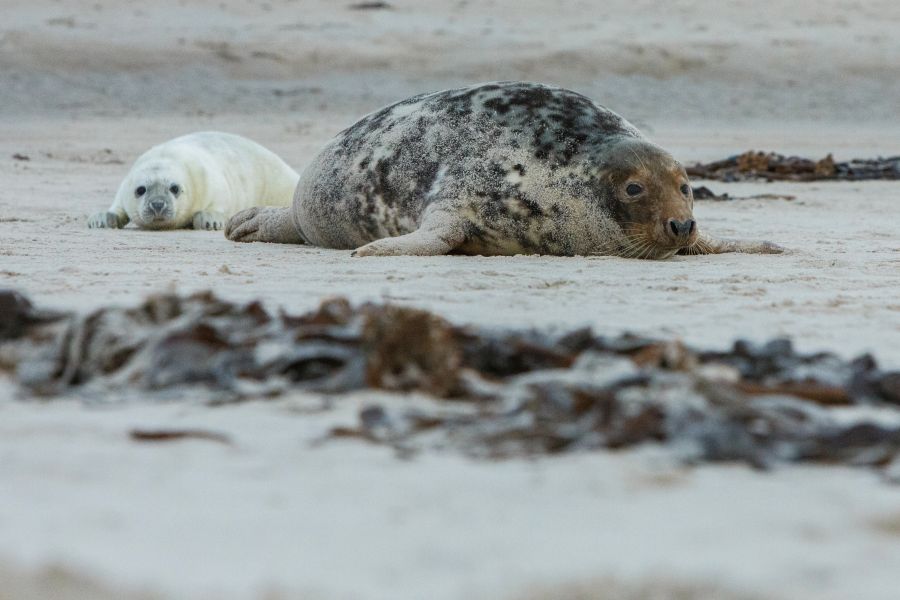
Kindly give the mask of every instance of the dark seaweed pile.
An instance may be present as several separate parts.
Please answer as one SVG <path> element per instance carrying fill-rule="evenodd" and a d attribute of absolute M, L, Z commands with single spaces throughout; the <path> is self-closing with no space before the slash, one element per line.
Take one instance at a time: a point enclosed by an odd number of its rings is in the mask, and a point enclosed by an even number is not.
<path fill-rule="evenodd" d="M 776 200 L 794 200 L 797 196 L 784 194 L 773 194 L 769 193 L 761 194 L 756 194 L 744 196 L 733 196 L 728 193 L 724 193 L 718 194 L 706 186 L 692 186 L 693 198 L 697 200 L 730 201 L 737 200 L 763 199 Z"/>
<path fill-rule="evenodd" d="M 325 300 L 317 310 L 300 316 L 267 312 L 259 303 L 236 305 L 207 294 L 154 296 L 135 308 L 103 308 L 87 315 L 52 315 L 36 311 L 23 295 L 0 291 L 0 370 L 11 372 L 27 396 L 51 398 L 74 394 L 90 398 L 189 396 L 201 386 L 214 404 L 273 395 L 295 388 L 327 393 L 374 389 L 421 393 L 389 406 L 371 403 L 360 408 L 358 425 L 332 430 L 331 437 L 356 437 L 410 451 L 428 447 L 448 447 L 476 457 L 495 458 L 662 443 L 688 461 L 742 461 L 762 468 L 783 460 L 880 467 L 900 465 L 900 372 L 884 372 L 868 354 L 850 362 L 829 354 L 799 354 L 786 339 L 757 345 L 739 341 L 726 351 L 697 351 L 680 343 L 632 336 L 602 337 L 585 328 L 558 335 L 536 331 L 494 331 L 456 326 L 428 312 L 399 306 L 368 304 L 355 308 L 343 299 Z"/>
<path fill-rule="evenodd" d="M 731 182 L 753 180 L 817 181 L 832 180 L 858 181 L 863 180 L 900 180 L 900 156 L 871 159 L 855 159 L 843 162 L 836 162 L 830 154 L 823 159 L 817 160 L 768 152 L 749 151 L 723 160 L 703 164 L 699 163 L 687 168 L 687 172 L 690 177 Z"/>

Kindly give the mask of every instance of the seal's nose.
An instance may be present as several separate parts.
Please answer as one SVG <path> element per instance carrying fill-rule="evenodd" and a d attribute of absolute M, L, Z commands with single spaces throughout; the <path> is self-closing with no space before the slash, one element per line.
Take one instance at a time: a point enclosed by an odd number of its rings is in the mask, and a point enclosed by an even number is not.
<path fill-rule="evenodd" d="M 152 199 L 148 204 L 151 210 L 157 215 L 159 215 L 163 213 L 166 207 L 166 203 L 164 199 Z"/>
<path fill-rule="evenodd" d="M 677 241 L 684 241 L 694 232 L 696 225 L 696 221 L 693 219 L 688 219 L 684 221 L 680 221 L 673 219 L 669 219 L 668 224 L 668 233 Z"/>

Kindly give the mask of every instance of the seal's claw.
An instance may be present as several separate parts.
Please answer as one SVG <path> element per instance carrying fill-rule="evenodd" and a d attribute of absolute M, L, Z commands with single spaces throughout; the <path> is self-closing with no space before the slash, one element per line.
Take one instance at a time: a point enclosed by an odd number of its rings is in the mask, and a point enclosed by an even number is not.
<path fill-rule="evenodd" d="M 105 211 L 92 215 L 88 220 L 88 228 L 96 229 L 105 228 L 116 229 L 122 226 L 116 213 Z"/>
<path fill-rule="evenodd" d="M 228 222 L 225 228 L 225 235 L 230 240 L 240 242 L 264 242 L 302 244 L 304 240 L 293 223 L 291 207 L 280 207 L 264 206 L 262 207 L 255 207 L 238 212 Z"/>
<path fill-rule="evenodd" d="M 194 214 L 193 219 L 193 228 L 196 230 L 217 230 L 222 229 L 225 225 L 225 218 L 222 213 L 201 211 Z"/>
<path fill-rule="evenodd" d="M 258 216 L 260 211 L 260 207 L 253 207 L 239 212 L 232 216 L 225 225 L 224 234 L 229 240 L 237 242 L 249 242 L 256 241 L 255 235 L 258 231 L 259 225 L 259 221 Z"/>

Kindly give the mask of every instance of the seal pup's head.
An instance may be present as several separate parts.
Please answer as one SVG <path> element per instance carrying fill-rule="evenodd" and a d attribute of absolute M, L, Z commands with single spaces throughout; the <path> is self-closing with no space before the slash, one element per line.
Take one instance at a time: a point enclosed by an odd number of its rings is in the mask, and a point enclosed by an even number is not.
<path fill-rule="evenodd" d="M 665 150 L 643 139 L 629 137 L 618 140 L 613 144 L 604 160 L 603 179 L 606 188 L 607 206 L 622 232 L 616 251 L 619 256 L 653 259 L 669 258 L 680 250 L 694 245 L 698 238 L 698 229 L 692 213 L 693 203 L 692 191 L 685 169 Z"/>
<path fill-rule="evenodd" d="M 125 203 L 127 212 L 136 225 L 141 228 L 158 230 L 182 227 L 191 217 L 191 179 L 186 168 L 177 161 L 161 160 L 153 160 L 136 165 L 122 186 L 127 186 L 120 192 L 126 195 Z"/>

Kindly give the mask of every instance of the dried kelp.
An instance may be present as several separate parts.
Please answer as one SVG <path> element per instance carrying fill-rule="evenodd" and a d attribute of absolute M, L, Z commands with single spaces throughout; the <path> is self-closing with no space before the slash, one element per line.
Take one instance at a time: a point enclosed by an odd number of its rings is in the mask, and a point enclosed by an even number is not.
<path fill-rule="evenodd" d="M 729 201 L 738 200 L 763 199 L 768 200 L 794 200 L 797 196 L 785 194 L 756 194 L 745 196 L 733 196 L 726 192 L 721 193 L 717 193 L 706 186 L 692 187 L 693 199 L 698 200 Z"/>
<path fill-rule="evenodd" d="M 731 182 L 752 180 L 779 181 L 811 181 L 834 180 L 854 181 L 869 180 L 900 180 L 900 156 L 871 159 L 856 159 L 840 162 L 834 160 L 831 154 L 819 160 L 784 155 L 771 152 L 749 151 L 723 160 L 706 163 L 698 163 L 685 169 L 690 177 Z"/>
<path fill-rule="evenodd" d="M 392 5 L 383 1 L 369 1 L 367 2 L 360 2 L 348 5 L 347 8 L 351 10 L 376 10 L 393 9 Z"/>
<path fill-rule="evenodd" d="M 31 308 L 12 313 L 3 326 L 20 334 L 0 346 L 0 350 L 14 366 L 19 385 L 32 394 L 50 397 L 75 393 L 88 397 L 121 397 L 137 390 L 144 399 L 205 387 L 204 397 L 221 403 L 300 389 L 329 393 L 370 389 L 418 392 L 440 400 L 431 402 L 412 395 L 403 403 L 363 405 L 356 425 L 335 429 L 331 436 L 363 438 L 408 452 L 431 447 L 451 448 L 476 457 L 498 458 L 604 448 L 615 449 L 646 443 L 664 444 L 687 461 L 742 461 L 762 468 L 783 460 L 900 468 L 900 372 L 884 372 L 868 354 L 850 362 L 828 353 L 800 354 L 784 339 L 761 345 L 740 341 L 727 351 L 697 351 L 680 343 L 626 335 L 604 338 L 585 328 L 558 335 L 537 331 L 496 331 L 456 326 L 428 312 L 398 306 L 370 304 L 354 307 L 344 299 L 325 300 L 316 311 L 297 316 L 267 311 L 258 303 L 232 304 L 205 293 L 185 297 L 170 295 L 152 297 L 136 308 L 103 308 L 87 315 L 71 315 L 51 321 L 31 319 Z M 11 301 L 13 292 L 0 293 L 0 304 Z M 20 295 L 13 305 L 31 307 Z"/>
<path fill-rule="evenodd" d="M 293 387 L 334 393 L 370 387 L 393 390 L 420 390 L 440 396 L 459 394 L 460 343 L 455 343 L 456 330 L 443 320 L 429 313 L 390 306 L 367 305 L 355 310 L 343 298 L 323 302 L 318 311 L 300 317 L 267 313 L 259 303 L 239 305 L 221 301 L 207 292 L 186 297 L 168 295 L 152 297 L 136 308 L 103 308 L 87 315 L 74 315 L 32 330 L 33 336 L 17 348 L 16 372 L 20 383 L 33 394 L 49 396 L 78 391 L 85 395 L 134 390 L 145 392 L 176 390 L 200 384 L 216 392 L 215 397 L 222 401 L 276 393 Z M 28 328 L 29 314 L 26 310 L 20 318 L 11 318 L 10 329 Z"/>
<path fill-rule="evenodd" d="M 188 440 L 200 440 L 216 442 L 228 445 L 232 443 L 230 437 L 225 434 L 216 432 L 198 429 L 134 429 L 129 432 L 129 436 L 133 441 L 144 442 L 168 442 Z"/>
<path fill-rule="evenodd" d="M 0 290 L 0 342 L 7 339 L 13 339 L 19 337 L 30 327 L 44 323 L 55 321 L 64 318 L 62 314 L 36 309 L 27 297 L 13 290 Z"/>

